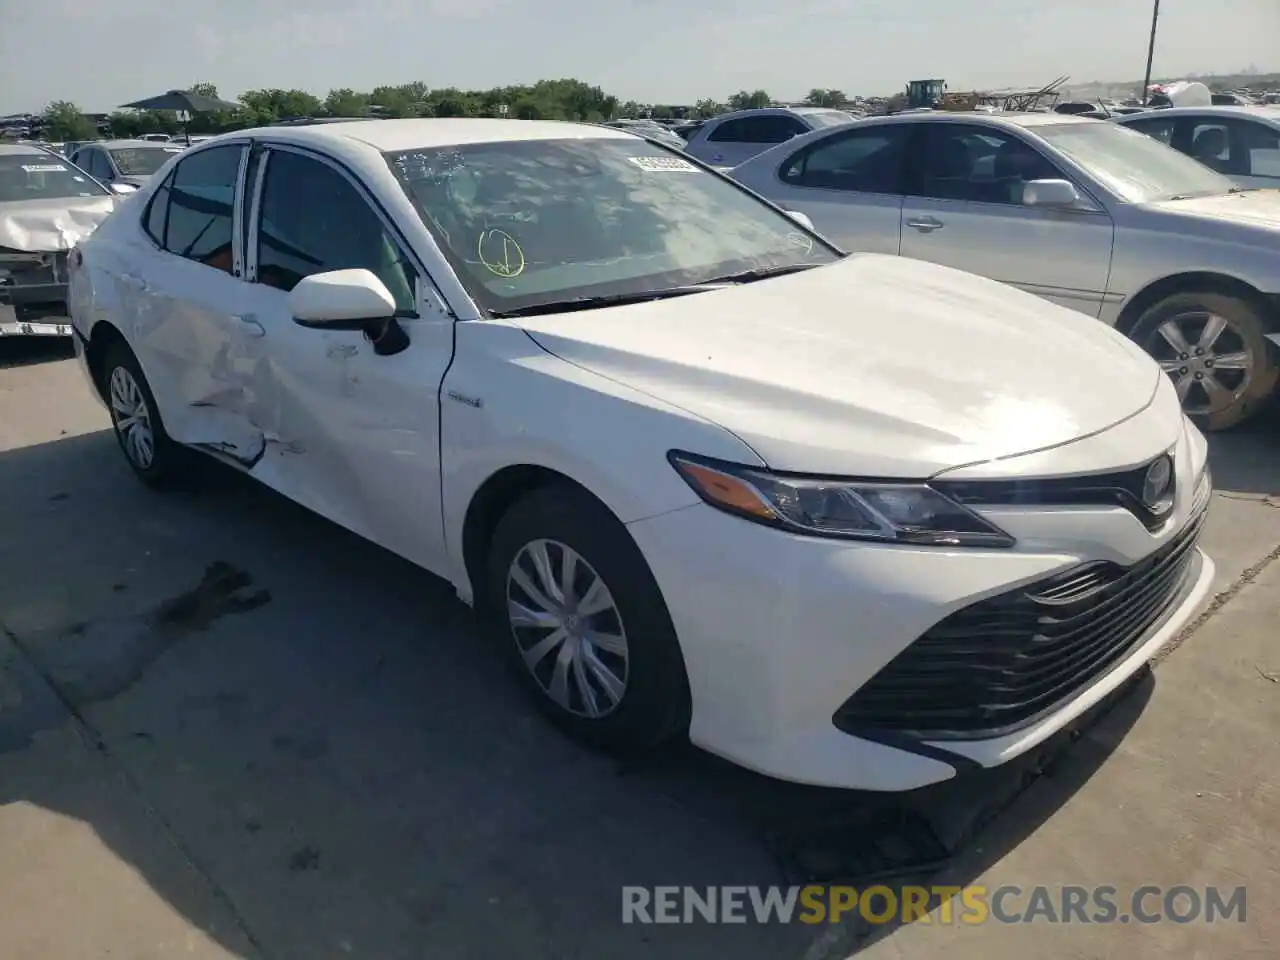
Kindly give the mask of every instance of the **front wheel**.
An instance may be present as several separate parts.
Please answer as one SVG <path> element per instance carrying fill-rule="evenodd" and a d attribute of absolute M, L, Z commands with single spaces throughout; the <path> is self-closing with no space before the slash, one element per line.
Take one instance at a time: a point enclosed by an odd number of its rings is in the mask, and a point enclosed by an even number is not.
<path fill-rule="evenodd" d="M 1214 293 L 1179 293 L 1160 301 L 1144 312 L 1132 329 L 1129 336 L 1153 356 L 1172 379 L 1186 413 L 1203 431 L 1223 431 L 1244 421 L 1260 410 L 1275 388 L 1280 371 L 1265 335 L 1269 330 L 1259 311 L 1245 299 Z"/>
<path fill-rule="evenodd" d="M 689 719 L 689 693 L 682 653 L 661 592 L 644 558 L 622 524 L 608 510 L 584 492 L 566 484 L 536 490 L 517 502 L 499 522 L 489 553 L 484 601 L 486 614 L 517 675 L 549 718 L 576 739 L 620 753 L 653 748 L 684 733 Z"/>

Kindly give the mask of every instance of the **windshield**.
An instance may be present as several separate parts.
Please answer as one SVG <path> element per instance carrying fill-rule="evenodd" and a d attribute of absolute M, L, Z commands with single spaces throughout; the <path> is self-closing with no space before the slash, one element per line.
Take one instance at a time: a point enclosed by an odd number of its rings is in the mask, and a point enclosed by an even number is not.
<path fill-rule="evenodd" d="M 102 196 L 109 192 L 58 156 L 46 153 L 0 153 L 0 202 L 8 202 Z"/>
<path fill-rule="evenodd" d="M 182 152 L 180 147 L 130 147 L 110 150 L 111 156 L 120 172 L 127 176 L 149 176 L 155 173 L 176 153 Z"/>
<path fill-rule="evenodd" d="M 842 256 L 783 214 L 723 178 L 654 143 L 628 137 L 516 141 L 443 147 L 389 154 L 387 162 L 473 297 L 488 311 L 503 312 L 586 298 L 628 296 L 704 283 L 742 272 L 764 272 L 833 262 Z"/>
<path fill-rule="evenodd" d="M 836 110 L 807 113 L 803 116 L 810 121 L 815 129 L 823 127 L 832 126 L 848 123 L 856 119 L 852 114 Z"/>
<path fill-rule="evenodd" d="M 1031 130 L 1061 153 L 1085 169 L 1125 202 L 1136 203 L 1225 194 L 1235 186 L 1231 181 L 1195 160 L 1143 133 L 1110 122 L 1055 124 L 1035 127 Z"/>

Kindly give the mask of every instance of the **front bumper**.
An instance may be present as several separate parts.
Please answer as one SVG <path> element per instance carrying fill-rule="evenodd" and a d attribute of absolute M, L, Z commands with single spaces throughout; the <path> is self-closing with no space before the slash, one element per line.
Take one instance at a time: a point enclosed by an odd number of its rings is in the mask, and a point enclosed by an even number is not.
<path fill-rule="evenodd" d="M 68 312 L 67 255 L 65 251 L 40 254 L 5 254 L 0 260 L 0 336 L 71 336 L 71 327 Z"/>
<path fill-rule="evenodd" d="M 1029 751 L 1081 717 L 1127 681 L 1191 619 L 1211 588 L 1215 566 L 1192 542 L 1179 580 L 1137 636 L 1129 636 L 1114 657 L 1039 713 L 1010 728 L 937 739 L 916 736 L 901 728 L 839 730 L 835 719 L 850 698 L 946 618 L 976 604 L 1094 562 L 1133 567 L 1174 542 L 1201 516 L 1205 494 L 1194 488 L 1204 462 L 1203 443 L 1183 430 L 1174 450 L 1179 487 L 1175 509 L 1166 525 L 1153 534 L 1129 511 L 1112 506 L 983 510 L 1020 540 L 1013 550 L 953 550 L 882 545 L 796 536 L 740 520 L 701 504 L 629 525 L 657 579 L 681 641 L 693 700 L 690 734 L 693 743 L 751 769 L 781 779 L 824 786 L 885 791 L 907 790 L 950 779 L 965 768 L 997 766 Z"/>

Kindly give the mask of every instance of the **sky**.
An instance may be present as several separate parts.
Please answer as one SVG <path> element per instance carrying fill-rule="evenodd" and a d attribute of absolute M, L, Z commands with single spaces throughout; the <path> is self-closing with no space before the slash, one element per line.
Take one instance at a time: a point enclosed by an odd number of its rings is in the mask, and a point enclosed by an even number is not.
<path fill-rule="evenodd" d="M 0 0 L 0 114 L 40 110 L 52 100 L 71 100 L 88 112 L 110 111 L 119 104 L 198 82 L 213 82 L 225 98 L 256 87 L 302 88 L 322 96 L 331 88 L 363 88 L 421 80 L 431 87 L 485 88 L 567 76 L 588 81 L 627 101 L 690 104 L 703 97 L 722 99 L 740 89 L 764 89 L 777 99 L 801 99 L 813 86 L 871 95 L 897 92 L 910 79 L 945 77 L 952 90 L 1044 84 L 1066 73 L 1076 82 L 1131 80 L 1144 72 L 1152 0 L 621 0 L 612 4 L 582 0 L 115 0 Z M 1154 73 L 1165 76 L 1258 68 L 1280 70 L 1280 0 L 1162 0 Z"/>

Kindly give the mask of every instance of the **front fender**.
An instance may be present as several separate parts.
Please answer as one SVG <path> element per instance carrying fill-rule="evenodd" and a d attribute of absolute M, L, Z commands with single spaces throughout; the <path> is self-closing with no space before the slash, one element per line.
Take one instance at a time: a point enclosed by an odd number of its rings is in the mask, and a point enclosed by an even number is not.
<path fill-rule="evenodd" d="M 518 327 L 500 320 L 458 322 L 455 359 L 441 387 L 441 478 L 443 519 L 450 581 L 464 598 L 471 595 L 463 554 L 463 531 L 469 505 L 487 480 L 505 468 L 531 465 L 563 475 L 590 491 L 624 524 L 692 505 L 699 499 L 668 463 L 666 453 L 675 447 L 722 459 L 764 465 L 747 445 L 720 426 L 642 392 L 550 355 Z"/>

